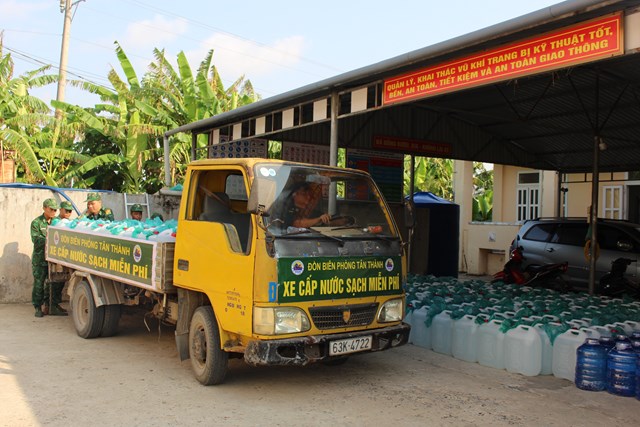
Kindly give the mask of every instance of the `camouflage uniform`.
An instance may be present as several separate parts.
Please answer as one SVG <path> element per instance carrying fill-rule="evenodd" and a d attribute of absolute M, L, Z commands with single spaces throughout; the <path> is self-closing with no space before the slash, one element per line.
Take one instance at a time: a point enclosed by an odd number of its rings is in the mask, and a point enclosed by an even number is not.
<path fill-rule="evenodd" d="M 94 220 L 103 220 L 114 221 L 114 216 L 111 209 L 102 207 L 96 214 L 91 214 L 88 210 L 84 212 L 83 217 L 87 219 Z M 88 207 L 91 202 L 97 202 L 97 201 L 101 202 L 101 195 L 96 192 L 94 193 L 89 193 L 85 201 L 88 202 Z"/>
<path fill-rule="evenodd" d="M 88 219 L 93 220 L 103 220 L 114 221 L 114 216 L 112 211 L 108 208 L 101 208 L 99 212 L 96 214 L 91 214 L 85 211 L 84 215 L 83 216 Z"/>
<path fill-rule="evenodd" d="M 46 211 L 31 222 L 31 240 L 33 243 L 33 253 L 31 256 L 31 268 L 33 272 L 33 289 L 31 292 L 31 302 L 36 310 L 36 317 L 42 317 L 42 313 L 40 309 L 42 304 L 49 305 L 49 285 L 45 283 L 49 274 L 49 266 L 44 254 L 47 241 L 47 228 L 52 217 L 46 218 L 47 208 L 57 210 L 59 204 L 53 199 L 47 199 L 42 203 L 42 207 Z M 60 304 L 60 301 L 53 300 L 54 305 Z"/>

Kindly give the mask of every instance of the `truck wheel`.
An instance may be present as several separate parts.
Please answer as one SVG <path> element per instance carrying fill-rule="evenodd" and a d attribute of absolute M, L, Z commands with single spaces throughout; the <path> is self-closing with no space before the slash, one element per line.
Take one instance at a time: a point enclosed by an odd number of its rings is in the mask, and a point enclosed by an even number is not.
<path fill-rule="evenodd" d="M 94 338 L 100 335 L 103 327 L 104 317 L 104 306 L 96 307 L 93 298 L 92 291 L 89 285 L 86 281 L 80 281 L 74 290 L 71 303 L 73 322 L 78 335 L 83 338 Z"/>
<path fill-rule="evenodd" d="M 108 337 L 112 336 L 116 334 L 118 328 L 118 324 L 121 316 L 121 304 L 115 304 L 113 305 L 108 305 L 104 306 L 104 320 L 102 330 L 100 335 L 103 337 Z"/>
<path fill-rule="evenodd" d="M 228 363 L 228 354 L 221 349 L 220 336 L 216 319 L 213 310 L 211 306 L 203 306 L 196 309 L 191 320 L 189 332 L 189 353 L 194 374 L 197 380 L 204 385 L 213 385 L 222 383 L 226 374 Z"/>

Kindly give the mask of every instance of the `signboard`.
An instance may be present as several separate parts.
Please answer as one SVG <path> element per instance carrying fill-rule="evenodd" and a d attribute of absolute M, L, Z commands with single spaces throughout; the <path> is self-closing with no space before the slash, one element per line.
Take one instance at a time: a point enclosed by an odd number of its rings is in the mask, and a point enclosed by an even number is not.
<path fill-rule="evenodd" d="M 282 159 L 291 161 L 323 165 L 330 165 L 330 148 L 327 146 L 321 146 L 310 144 L 287 142 L 282 142 Z"/>
<path fill-rule="evenodd" d="M 403 194 L 404 155 L 400 153 L 384 153 L 368 150 L 352 149 L 348 149 L 346 155 L 346 161 L 347 167 L 368 172 L 371 176 L 388 202 L 397 203 L 402 202 Z M 363 188 L 362 198 L 359 194 L 357 187 L 347 188 L 347 198 L 353 200 L 368 200 L 368 188 Z"/>
<path fill-rule="evenodd" d="M 542 35 L 434 66 L 429 67 L 386 80 L 383 89 L 383 103 L 388 104 L 431 96 L 452 91 L 538 73 L 622 54 L 624 50 L 621 14 L 617 13 L 575 25 Z"/>
<path fill-rule="evenodd" d="M 289 302 L 323 300 L 398 294 L 402 294 L 401 273 L 401 260 L 400 256 L 386 257 L 375 257 L 303 257 L 299 258 L 287 257 L 278 259 L 278 283 L 273 283 L 270 292 L 270 300 L 274 301 L 276 297 L 279 303 Z"/>
<path fill-rule="evenodd" d="M 446 156 L 451 154 L 451 144 L 447 143 L 441 143 L 429 141 L 394 137 L 384 136 L 374 136 L 372 147 L 374 148 L 406 153 L 418 153 L 433 157 L 437 157 Z"/>
<path fill-rule="evenodd" d="M 209 158 L 245 158 L 254 157 L 267 158 L 267 151 L 268 141 L 263 139 L 253 139 L 251 140 L 240 140 L 228 142 L 222 142 L 209 146 Z M 221 136 L 221 140 L 227 137 Z"/>
<path fill-rule="evenodd" d="M 153 261 L 156 255 L 156 243 L 122 237 L 115 238 L 105 235 L 100 235 L 50 226 L 47 235 L 46 257 L 48 261 L 54 261 L 60 264 L 71 267 L 81 267 L 85 270 L 119 281 L 153 288 L 155 281 L 155 272 L 153 266 Z"/>

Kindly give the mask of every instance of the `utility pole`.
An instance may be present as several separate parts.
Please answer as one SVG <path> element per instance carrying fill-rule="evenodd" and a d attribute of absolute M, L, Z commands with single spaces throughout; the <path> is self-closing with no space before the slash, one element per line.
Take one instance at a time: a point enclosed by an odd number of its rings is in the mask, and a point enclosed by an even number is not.
<path fill-rule="evenodd" d="M 85 0 L 78 0 L 72 4 L 72 0 L 60 0 L 60 10 L 64 15 L 64 20 L 59 69 L 59 79 L 57 89 L 57 94 L 56 101 L 64 101 L 65 93 L 67 68 L 68 56 L 69 35 L 71 27 L 72 17 L 72 8 L 80 2 Z M 56 117 L 60 119 L 61 112 L 60 110 L 56 110 Z"/>
<path fill-rule="evenodd" d="M 71 4 L 71 0 L 60 0 L 60 8 L 64 15 L 64 24 L 63 28 L 61 52 L 60 56 L 59 77 L 56 101 L 64 101 L 66 81 L 66 72 L 68 56 L 69 34 L 71 26 L 72 17 Z"/>

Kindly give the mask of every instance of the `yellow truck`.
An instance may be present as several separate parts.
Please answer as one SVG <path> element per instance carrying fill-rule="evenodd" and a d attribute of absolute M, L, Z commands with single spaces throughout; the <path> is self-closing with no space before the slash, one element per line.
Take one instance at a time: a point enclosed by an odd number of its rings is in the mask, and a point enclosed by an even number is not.
<path fill-rule="evenodd" d="M 67 279 L 72 317 L 77 333 L 85 339 L 116 334 L 122 305 L 149 305 L 154 315 L 163 322 L 175 324 L 175 338 L 181 361 L 190 358 L 195 377 L 204 385 L 220 384 L 225 378 L 229 358 L 243 358 L 250 365 L 304 365 L 315 362 L 342 364 L 350 355 L 389 349 L 407 343 L 410 326 L 402 322 L 406 304 L 403 286 L 406 276 L 405 249 L 398 228 L 382 195 L 371 177 L 362 171 L 265 159 L 208 159 L 189 164 L 180 204 L 176 241 L 152 241 L 58 226 L 49 227 L 46 252 L 51 271 Z"/>

